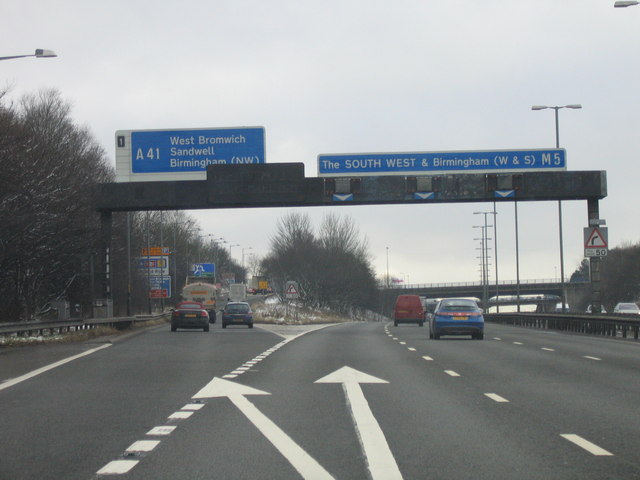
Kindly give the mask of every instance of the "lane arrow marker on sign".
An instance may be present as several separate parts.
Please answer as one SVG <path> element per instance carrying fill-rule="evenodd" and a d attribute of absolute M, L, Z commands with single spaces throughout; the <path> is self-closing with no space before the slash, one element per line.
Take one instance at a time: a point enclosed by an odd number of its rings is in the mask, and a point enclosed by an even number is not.
<path fill-rule="evenodd" d="M 337 383 L 342 384 L 347 399 L 362 448 L 367 460 L 372 480 L 379 480 L 402 479 L 402 476 L 384 435 L 370 408 L 359 383 L 390 383 L 386 381 L 359 371 L 347 366 L 345 366 L 318 380 L 314 383 Z"/>
<path fill-rule="evenodd" d="M 258 429 L 280 452 L 298 472 L 305 479 L 334 479 L 331 475 L 313 458 L 246 398 L 247 395 L 270 395 L 270 393 L 216 377 L 192 397 L 195 399 L 208 398 L 227 397 Z"/>

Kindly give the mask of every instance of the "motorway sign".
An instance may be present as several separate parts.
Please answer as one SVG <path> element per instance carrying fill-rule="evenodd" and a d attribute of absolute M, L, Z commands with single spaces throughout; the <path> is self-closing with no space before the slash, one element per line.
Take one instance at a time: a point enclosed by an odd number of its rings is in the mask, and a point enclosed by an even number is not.
<path fill-rule="evenodd" d="M 191 271 L 191 275 L 195 277 L 215 277 L 215 264 L 211 263 L 197 263 L 192 265 Z"/>
<path fill-rule="evenodd" d="M 434 175 L 448 173 L 498 173 L 532 171 L 559 171 L 566 170 L 566 153 L 564 149 L 531 149 L 525 150 L 475 151 L 418 152 L 337 154 L 322 154 L 318 156 L 318 177 L 342 176 L 408 175 Z"/>
<path fill-rule="evenodd" d="M 200 178 L 205 178 L 207 165 L 228 164 L 248 164 L 265 163 L 265 127 L 239 127 L 237 128 L 150 130 L 121 130 L 116 132 L 116 178 L 118 182 L 143 180 L 182 180 L 196 178 L 183 174 L 198 173 Z"/>
<path fill-rule="evenodd" d="M 165 256 L 146 256 L 137 258 L 138 263 L 137 268 L 141 274 L 153 276 L 169 275 L 169 257 Z"/>
<path fill-rule="evenodd" d="M 171 291 L 171 276 L 150 276 L 149 279 L 149 298 L 170 298 L 172 294 Z"/>
<path fill-rule="evenodd" d="M 285 285 L 285 298 L 288 299 L 294 299 L 299 298 L 299 287 L 297 282 L 293 281 L 287 281 Z"/>
<path fill-rule="evenodd" d="M 141 253 L 142 256 L 146 256 L 148 255 L 153 256 L 157 256 L 170 255 L 170 247 L 165 247 L 155 246 L 148 249 L 146 247 L 142 248 Z"/>
<path fill-rule="evenodd" d="M 600 226 L 585 227 L 583 231 L 584 243 L 584 257 L 603 257 L 608 255 L 608 227 Z"/>

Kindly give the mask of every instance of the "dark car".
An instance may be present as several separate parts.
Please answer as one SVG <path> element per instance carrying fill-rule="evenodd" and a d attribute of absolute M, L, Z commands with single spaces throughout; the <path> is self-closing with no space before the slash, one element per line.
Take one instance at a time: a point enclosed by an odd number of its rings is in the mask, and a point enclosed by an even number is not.
<path fill-rule="evenodd" d="M 451 299 L 444 299 L 439 302 L 429 320 L 429 337 L 432 339 L 438 339 L 443 335 L 471 335 L 472 338 L 482 340 L 484 337 L 484 319 L 482 311 L 474 300 L 468 299 L 453 298 Z"/>
<path fill-rule="evenodd" d="M 226 326 L 235 324 L 246 325 L 250 328 L 253 328 L 253 314 L 249 304 L 246 302 L 229 302 L 224 308 L 222 312 L 222 328 L 226 328 Z"/>
<path fill-rule="evenodd" d="M 196 302 L 182 302 L 177 304 L 175 309 L 173 310 L 171 318 L 171 331 L 174 332 L 179 328 L 195 329 L 202 328 L 204 332 L 209 332 L 209 315 L 203 304 Z"/>

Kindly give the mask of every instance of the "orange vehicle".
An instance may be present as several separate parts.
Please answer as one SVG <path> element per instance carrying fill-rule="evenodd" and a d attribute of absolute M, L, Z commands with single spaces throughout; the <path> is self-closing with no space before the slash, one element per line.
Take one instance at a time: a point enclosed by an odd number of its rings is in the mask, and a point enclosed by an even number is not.
<path fill-rule="evenodd" d="M 394 309 L 394 326 L 398 326 L 399 323 L 416 323 L 422 327 L 425 320 L 425 311 L 421 300 L 418 295 L 401 295 L 397 297 Z"/>

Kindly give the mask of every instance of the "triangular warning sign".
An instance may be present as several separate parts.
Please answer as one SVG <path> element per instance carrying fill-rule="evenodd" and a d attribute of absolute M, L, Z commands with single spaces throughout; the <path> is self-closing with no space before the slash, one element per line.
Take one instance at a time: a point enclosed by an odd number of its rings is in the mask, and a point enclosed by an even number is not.
<path fill-rule="evenodd" d="M 296 288 L 295 285 L 291 284 L 288 286 L 287 293 L 287 294 L 294 295 L 298 293 Z"/>
<path fill-rule="evenodd" d="M 596 226 L 591 232 L 587 239 L 585 243 L 585 248 L 608 248 L 607 243 L 599 229 Z"/>

